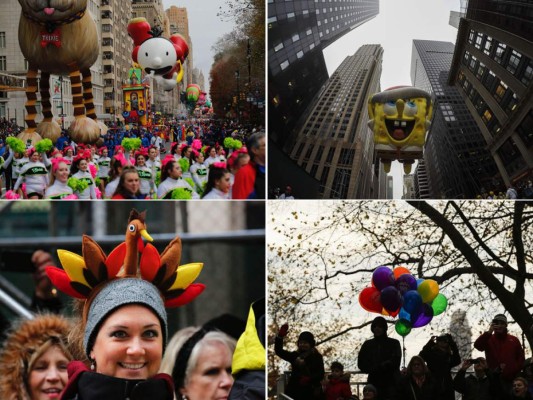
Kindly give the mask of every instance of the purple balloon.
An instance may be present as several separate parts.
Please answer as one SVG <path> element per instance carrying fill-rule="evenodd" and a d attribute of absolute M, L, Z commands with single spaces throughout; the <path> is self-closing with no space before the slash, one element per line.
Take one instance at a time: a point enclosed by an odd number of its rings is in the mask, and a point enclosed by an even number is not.
<path fill-rule="evenodd" d="M 429 305 L 424 303 L 416 313 L 412 314 L 411 320 L 413 328 L 417 328 L 422 327 L 428 324 L 432 320 L 434 313 L 433 308 Z"/>
<path fill-rule="evenodd" d="M 400 308 L 402 300 L 400 292 L 393 286 L 388 286 L 382 290 L 380 296 L 380 300 L 383 306 L 387 311 L 392 312 L 396 311 Z"/>
<path fill-rule="evenodd" d="M 423 303 L 420 295 L 417 290 L 410 290 L 403 294 L 403 309 L 408 313 L 412 315 L 413 314 L 418 310 Z"/>
<path fill-rule="evenodd" d="M 384 266 L 380 266 L 374 270 L 372 277 L 372 281 L 375 287 L 380 291 L 385 288 L 394 284 L 394 276 L 393 271 L 389 268 Z"/>
<path fill-rule="evenodd" d="M 403 274 L 398 277 L 395 282 L 395 285 L 402 295 L 408 291 L 411 290 L 416 290 L 417 288 L 417 281 L 415 277 L 413 275 L 409 274 Z"/>

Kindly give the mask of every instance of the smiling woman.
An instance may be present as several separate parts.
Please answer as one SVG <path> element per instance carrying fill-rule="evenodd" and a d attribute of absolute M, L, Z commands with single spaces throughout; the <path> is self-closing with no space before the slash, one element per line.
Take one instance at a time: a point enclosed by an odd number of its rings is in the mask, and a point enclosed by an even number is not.
<path fill-rule="evenodd" d="M 58 399 L 67 381 L 67 364 L 72 358 L 66 344 L 68 333 L 70 329 L 70 323 L 62 317 L 49 315 L 42 315 L 30 320 L 22 320 L 13 326 L 12 331 L 7 337 L 0 355 L 0 398 L 6 400 L 45 400 Z"/>

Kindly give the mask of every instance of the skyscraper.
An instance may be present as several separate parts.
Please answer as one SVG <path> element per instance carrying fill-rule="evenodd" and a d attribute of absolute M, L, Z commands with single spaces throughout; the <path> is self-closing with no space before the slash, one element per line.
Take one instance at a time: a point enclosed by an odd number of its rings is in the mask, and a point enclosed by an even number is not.
<path fill-rule="evenodd" d="M 367 100 L 371 94 L 379 91 L 379 83 L 383 51 L 380 45 L 364 45 L 353 55 L 346 58 L 328 80 L 323 89 L 310 106 L 309 111 L 297 127 L 294 137 L 287 143 L 288 153 L 293 160 L 313 177 L 320 181 L 319 195 L 323 198 L 377 198 L 374 187 L 373 144 L 373 136 L 368 127 Z"/>
<path fill-rule="evenodd" d="M 485 0 L 468 0 L 465 17 L 460 20 L 455 52 L 448 82 L 457 87 L 483 136 L 485 144 L 493 157 L 503 181 L 501 186 L 496 189 L 504 190 L 503 184 L 521 187 L 533 176 L 533 4 L 529 1 Z"/>
<path fill-rule="evenodd" d="M 341 36 L 377 15 L 379 11 L 379 0 L 333 0 L 320 2 L 313 0 L 268 0 L 268 23 L 269 103 L 269 138 L 282 147 L 286 139 L 315 96 L 328 78 L 327 70 L 322 50 Z"/>
<path fill-rule="evenodd" d="M 481 133 L 464 102 L 457 88 L 447 85 L 449 71 L 455 46 L 448 42 L 413 40 L 413 46 L 411 68 L 411 78 L 413 85 L 425 90 L 435 97 L 433 120 L 427 136 L 424 151 L 424 164 L 427 175 L 427 188 L 417 185 L 421 191 L 428 190 L 430 198 L 474 198 L 500 181 L 493 159 L 485 148 L 485 142 Z"/>
<path fill-rule="evenodd" d="M 178 33 L 184 37 L 189 46 L 189 54 L 185 62 L 185 74 L 183 80 L 184 82 L 183 87 L 190 83 L 194 82 L 192 77 L 193 71 L 193 52 L 192 41 L 189 34 L 189 25 L 187 9 L 183 7 L 172 6 L 166 10 L 166 14 L 169 20 L 170 26 L 170 34 Z"/>

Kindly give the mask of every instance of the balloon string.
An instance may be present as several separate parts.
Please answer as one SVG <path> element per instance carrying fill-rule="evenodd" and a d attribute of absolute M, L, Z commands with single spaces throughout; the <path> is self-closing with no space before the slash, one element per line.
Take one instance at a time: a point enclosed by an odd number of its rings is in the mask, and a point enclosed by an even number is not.
<path fill-rule="evenodd" d="M 403 364 L 402 368 L 405 368 L 406 349 L 405 346 L 405 338 L 406 337 L 402 336 L 403 355 Z"/>

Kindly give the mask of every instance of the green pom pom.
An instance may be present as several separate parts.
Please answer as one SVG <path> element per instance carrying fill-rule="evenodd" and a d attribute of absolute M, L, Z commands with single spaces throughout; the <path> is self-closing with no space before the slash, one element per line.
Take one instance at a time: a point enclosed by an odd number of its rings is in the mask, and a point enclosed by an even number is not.
<path fill-rule="evenodd" d="M 234 143 L 234 147 L 232 147 L 236 150 L 241 149 L 243 145 L 241 141 L 236 139 L 233 143 Z"/>
<path fill-rule="evenodd" d="M 192 193 L 189 189 L 183 188 L 177 188 L 172 191 L 172 193 L 171 198 L 177 200 L 188 200 L 192 199 Z"/>
<path fill-rule="evenodd" d="M 206 151 L 209 146 L 205 145 L 201 148 L 201 152 L 205 155 L 207 155 L 206 152 Z"/>
<path fill-rule="evenodd" d="M 141 139 L 137 138 L 124 138 L 121 143 L 121 144 L 127 152 L 128 151 L 139 149 L 141 146 Z"/>
<path fill-rule="evenodd" d="M 53 144 L 51 140 L 49 139 L 43 139 L 38 142 L 37 143 L 35 147 L 37 152 L 39 153 L 43 153 L 47 152 L 53 148 Z"/>
<path fill-rule="evenodd" d="M 6 140 L 7 143 L 12 150 L 17 153 L 23 153 L 26 149 L 26 147 L 23 141 L 15 137 L 8 137 Z"/>
<path fill-rule="evenodd" d="M 97 176 L 95 180 L 95 183 L 96 187 L 100 187 L 101 180 L 100 177 Z"/>
<path fill-rule="evenodd" d="M 223 143 L 225 148 L 233 148 L 234 140 L 234 139 L 230 137 L 226 137 Z"/>
<path fill-rule="evenodd" d="M 72 177 L 70 177 L 67 182 L 67 185 L 73 189 L 73 190 L 78 192 L 80 193 L 84 191 L 88 187 L 88 183 L 84 180 L 80 180 L 76 178 Z"/>
<path fill-rule="evenodd" d="M 178 161 L 182 170 L 182 172 L 187 172 L 189 171 L 190 163 L 188 159 L 186 158 L 180 158 Z"/>
<path fill-rule="evenodd" d="M 156 186 L 159 186 L 161 182 L 161 171 L 157 171 L 159 172 L 156 172 L 155 181 Z"/>
<path fill-rule="evenodd" d="M 186 177 L 188 178 L 184 178 L 184 179 L 191 187 L 192 188 L 196 187 L 195 186 L 194 182 L 192 178 Z"/>

